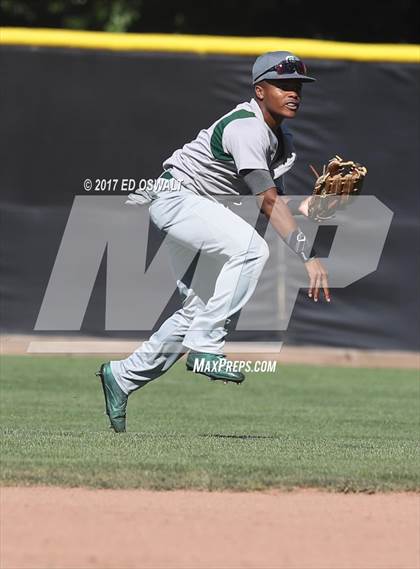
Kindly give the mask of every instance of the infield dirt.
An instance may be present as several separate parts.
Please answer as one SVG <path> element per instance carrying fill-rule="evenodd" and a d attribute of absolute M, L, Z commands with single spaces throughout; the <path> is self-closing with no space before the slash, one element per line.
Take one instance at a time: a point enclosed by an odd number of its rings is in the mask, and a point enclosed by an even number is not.
<path fill-rule="evenodd" d="M 262 493 L 196 492 L 192 491 L 157 492 L 134 490 L 96 490 L 44 487 L 9 487 L 1 489 L 1 569 L 47 569 L 115 568 L 124 569 L 240 569 L 417 569 L 420 565 L 420 495 L 412 493 L 367 494 L 340 494 L 308 490 Z"/>

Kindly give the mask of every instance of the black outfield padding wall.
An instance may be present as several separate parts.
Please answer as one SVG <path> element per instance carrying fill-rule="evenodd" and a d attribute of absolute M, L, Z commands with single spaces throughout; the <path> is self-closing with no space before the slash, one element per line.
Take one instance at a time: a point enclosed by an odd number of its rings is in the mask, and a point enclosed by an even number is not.
<path fill-rule="evenodd" d="M 3 46 L 1 50 L 1 91 L 0 182 L 2 207 L 1 222 L 1 322 L 3 333 L 32 333 L 75 195 L 85 195 L 84 179 L 152 178 L 160 175 L 163 159 L 237 104 L 251 98 L 250 71 L 255 57 L 142 52 L 125 52 Z M 335 153 L 365 163 L 369 171 L 364 193 L 374 195 L 395 213 L 377 271 L 346 288 L 333 290 L 333 303 L 327 307 L 309 304 L 303 292 L 299 296 L 285 339 L 286 343 L 366 348 L 414 350 L 419 348 L 419 278 L 418 259 L 419 229 L 419 65 L 414 63 L 308 60 L 309 72 L 318 82 L 304 87 L 303 103 L 298 117 L 287 125 L 293 131 L 298 161 L 286 180 L 289 194 L 309 194 L 314 180 L 307 164 L 321 165 Z M 113 334 L 104 330 L 104 266 L 103 262 L 81 332 L 85 334 Z M 270 338 L 262 330 L 259 337 Z"/>

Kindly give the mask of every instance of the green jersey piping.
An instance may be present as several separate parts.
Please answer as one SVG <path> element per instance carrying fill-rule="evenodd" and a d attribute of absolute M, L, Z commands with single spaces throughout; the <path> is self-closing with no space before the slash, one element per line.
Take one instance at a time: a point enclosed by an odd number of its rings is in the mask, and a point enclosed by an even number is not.
<path fill-rule="evenodd" d="M 233 157 L 228 153 L 224 151 L 222 142 L 224 130 L 228 124 L 237 119 L 241 119 L 245 118 L 256 117 L 255 113 L 249 111 L 243 110 L 235 111 L 219 121 L 216 125 L 212 134 L 210 144 L 212 153 L 215 158 L 222 161 L 233 161 Z"/>

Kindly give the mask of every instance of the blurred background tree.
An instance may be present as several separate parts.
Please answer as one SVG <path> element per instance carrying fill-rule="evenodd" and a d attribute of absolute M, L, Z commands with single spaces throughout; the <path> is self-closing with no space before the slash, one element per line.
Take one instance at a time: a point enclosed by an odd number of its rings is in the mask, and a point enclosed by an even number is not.
<path fill-rule="evenodd" d="M 407 43 L 419 43 L 419 25 L 420 17 L 418 0 L 354 0 L 344 3 L 331 0 L 316 2 L 305 0 L 138 0 L 0 0 L 0 21 L 2 26 L 43 27 L 128 32 L 171 33 L 260 36 L 299 37 L 345 41 Z"/>

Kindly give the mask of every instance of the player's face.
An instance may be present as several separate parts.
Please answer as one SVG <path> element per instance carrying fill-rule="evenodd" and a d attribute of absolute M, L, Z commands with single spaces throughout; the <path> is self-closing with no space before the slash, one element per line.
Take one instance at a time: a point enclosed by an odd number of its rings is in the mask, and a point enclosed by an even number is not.
<path fill-rule="evenodd" d="M 262 85 L 263 93 L 263 99 L 266 109 L 274 116 L 280 116 L 284 118 L 294 118 L 300 106 L 302 89 L 302 82 L 298 80 L 270 80 L 264 81 Z"/>

